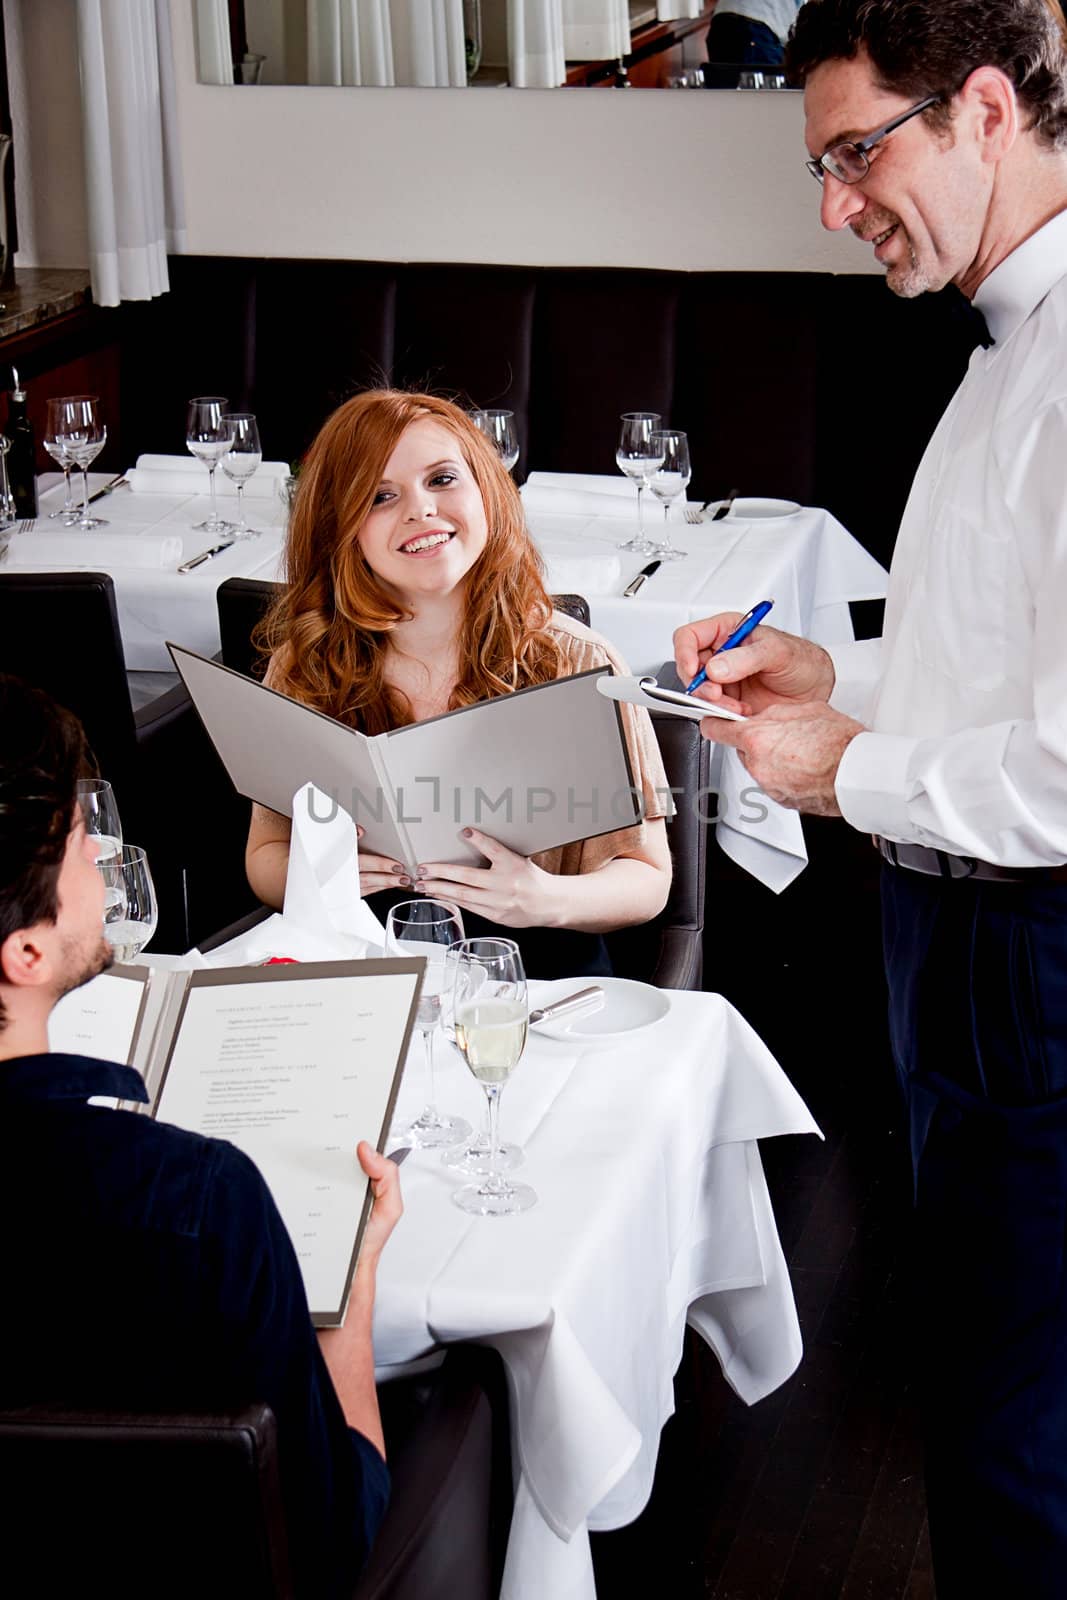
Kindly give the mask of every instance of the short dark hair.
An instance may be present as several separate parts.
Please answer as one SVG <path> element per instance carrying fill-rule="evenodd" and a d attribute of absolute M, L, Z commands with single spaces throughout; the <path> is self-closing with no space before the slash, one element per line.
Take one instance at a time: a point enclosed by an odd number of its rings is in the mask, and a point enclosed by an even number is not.
<path fill-rule="evenodd" d="M 42 921 L 55 922 L 58 912 L 57 884 L 77 801 L 77 779 L 90 771 L 86 739 L 79 720 L 41 691 L 12 676 L 0 674 L 0 944 L 16 931 Z M 0 1029 L 5 1022 L 0 1004 Z"/>
<path fill-rule="evenodd" d="M 852 59 L 865 48 L 880 86 L 915 101 L 937 94 L 949 101 L 978 66 L 996 66 L 1010 78 L 1038 139 L 1048 147 L 1067 146 L 1067 30 L 1058 0 L 809 0 L 799 11 L 786 48 L 786 66 L 790 77 L 802 83 L 820 65 L 832 59 Z M 951 107 L 935 106 L 923 115 L 945 126 L 951 117 Z"/>

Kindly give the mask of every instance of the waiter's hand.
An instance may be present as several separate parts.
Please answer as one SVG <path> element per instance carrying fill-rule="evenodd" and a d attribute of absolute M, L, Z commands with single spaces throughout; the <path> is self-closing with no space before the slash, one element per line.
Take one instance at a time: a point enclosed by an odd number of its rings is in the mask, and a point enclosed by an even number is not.
<path fill-rule="evenodd" d="M 838 767 L 849 742 L 864 729 L 863 725 L 818 701 L 794 705 L 774 704 L 744 723 L 711 716 L 700 722 L 701 733 L 711 741 L 735 747 L 748 773 L 767 796 L 787 807 L 812 815 L 841 816 L 834 789 Z"/>
<path fill-rule="evenodd" d="M 812 642 L 764 625 L 758 626 L 743 644 L 712 659 L 708 659 L 743 619 L 741 613 L 727 612 L 678 628 L 673 637 L 677 670 L 682 683 L 687 685 L 706 663 L 708 668 L 707 681 L 694 693 L 711 701 L 726 697 L 747 715 L 754 715 L 774 704 L 793 704 L 828 700 L 836 679 L 833 664 L 827 652 Z"/>

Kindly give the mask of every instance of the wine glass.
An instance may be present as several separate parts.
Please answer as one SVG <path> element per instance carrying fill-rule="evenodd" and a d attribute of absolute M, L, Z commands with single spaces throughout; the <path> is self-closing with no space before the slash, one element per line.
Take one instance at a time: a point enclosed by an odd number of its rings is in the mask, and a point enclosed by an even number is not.
<path fill-rule="evenodd" d="M 15 502 L 10 486 L 6 457 L 11 448 L 11 442 L 6 436 L 0 435 L 0 530 L 7 529 L 17 521 Z"/>
<path fill-rule="evenodd" d="M 519 457 L 519 445 L 514 413 L 509 410 L 475 410 L 472 414 L 473 424 L 491 440 L 509 471 L 513 469 Z"/>
<path fill-rule="evenodd" d="M 662 461 L 651 480 L 652 493 L 664 504 L 664 522 L 662 538 L 653 545 L 654 554 L 662 560 L 684 559 L 688 553 L 673 546 L 670 538 L 669 521 L 672 502 L 683 496 L 691 477 L 691 468 L 687 434 L 676 430 L 655 431 L 651 437 L 653 447 L 661 452 Z"/>
<path fill-rule="evenodd" d="M 642 494 L 663 461 L 662 454 L 656 455 L 652 442 L 652 435 L 659 427 L 661 420 L 660 414 L 640 412 L 622 413 L 619 440 L 616 453 L 616 462 L 619 470 L 636 483 L 638 507 L 638 535 L 622 543 L 619 548 L 639 554 L 650 554 L 654 547 L 644 532 Z"/>
<path fill-rule="evenodd" d="M 444 1151 L 441 1158 L 442 1164 L 451 1170 L 471 1177 L 487 1175 L 490 1171 L 491 1135 L 489 1108 L 487 1103 L 484 1130 L 475 1132 L 463 1143 Z M 451 947 L 446 954 L 446 964 L 449 970 L 446 991 L 448 1011 L 442 1026 L 446 1036 L 455 1044 L 454 1018 L 451 1009 L 455 988 L 455 961 L 464 956 L 464 945 L 458 944 Z M 500 1141 L 497 1148 L 497 1170 L 510 1171 L 523 1164 L 525 1156 L 521 1146 L 516 1143 Z"/>
<path fill-rule="evenodd" d="M 95 837 L 97 844 L 96 862 L 117 859 L 122 845 L 122 828 L 116 799 L 111 785 L 107 780 L 96 778 L 77 779 L 76 792 L 83 819 L 86 834 Z"/>
<path fill-rule="evenodd" d="M 258 536 L 259 531 L 249 527 L 245 515 L 242 496 L 245 481 L 251 477 L 262 461 L 262 450 L 255 415 L 248 413 L 229 413 L 227 421 L 232 424 L 233 432 L 229 448 L 221 459 L 222 470 L 230 480 L 236 483 L 238 500 L 238 521 L 233 533 L 234 540 Z"/>
<path fill-rule="evenodd" d="M 129 962 L 135 959 L 154 934 L 158 920 L 158 910 L 155 890 L 145 851 L 140 847 L 124 844 L 120 848 L 117 862 L 103 864 L 107 867 L 117 868 L 124 900 L 121 916 L 109 921 L 105 916 L 105 936 L 113 948 L 117 962 Z"/>
<path fill-rule="evenodd" d="M 517 944 L 507 939 L 474 938 L 457 945 L 449 962 L 454 974 L 453 1002 L 456 1043 L 488 1097 L 490 1124 L 490 1153 L 487 1173 L 480 1181 L 453 1192 L 452 1200 L 460 1209 L 475 1215 L 502 1216 L 526 1210 L 536 1204 L 537 1194 L 529 1185 L 510 1183 L 499 1166 L 499 1102 L 502 1091 L 523 1053 L 527 1037 L 528 1007 L 526 979 Z"/>
<path fill-rule="evenodd" d="M 434 1072 L 434 1039 L 441 1019 L 446 983 L 446 951 L 463 937 L 464 931 L 460 909 L 451 902 L 420 898 L 401 902 L 389 910 L 386 927 L 386 954 L 425 957 L 427 962 L 417 1010 L 416 1025 L 422 1035 L 425 1051 L 428 1089 L 427 1103 L 418 1117 L 410 1124 L 392 1130 L 394 1136 L 421 1148 L 438 1148 L 455 1144 L 467 1139 L 471 1131 L 469 1122 L 452 1115 L 444 1115 L 437 1109 Z"/>
<path fill-rule="evenodd" d="M 59 401 L 53 438 L 62 444 L 64 452 L 81 471 L 83 480 L 83 501 L 80 514 L 72 524 L 85 532 L 107 524 L 107 519 L 89 515 L 88 468 L 106 443 L 107 431 L 99 416 L 99 399 L 94 396 L 71 396 Z"/>
<path fill-rule="evenodd" d="M 64 409 L 68 404 L 70 397 L 48 398 L 46 405 L 46 426 L 43 441 L 44 448 L 64 474 L 65 496 L 63 507 L 48 514 L 51 519 L 62 517 L 68 526 L 77 520 L 78 510 L 74 503 L 71 482 L 71 472 L 75 463 L 67 447 L 62 428 Z"/>
<path fill-rule="evenodd" d="M 211 499 L 211 512 L 208 518 L 194 526 L 196 531 L 219 535 L 236 533 L 234 525 L 219 517 L 217 509 L 214 474 L 219 461 L 230 449 L 233 439 L 233 426 L 226 410 L 229 400 L 220 396 L 202 396 L 191 399 L 187 404 L 186 443 L 191 454 L 208 467 Z"/>

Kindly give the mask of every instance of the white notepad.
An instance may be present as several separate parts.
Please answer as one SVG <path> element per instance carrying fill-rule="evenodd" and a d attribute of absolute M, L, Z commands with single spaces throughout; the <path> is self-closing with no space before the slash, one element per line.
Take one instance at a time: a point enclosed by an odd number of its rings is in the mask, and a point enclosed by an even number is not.
<path fill-rule="evenodd" d="M 728 720 L 747 720 L 742 713 L 734 709 L 725 701 L 711 702 L 660 686 L 654 676 L 630 677 L 622 675 L 598 680 L 597 688 L 601 694 L 610 699 L 642 706 L 649 710 L 658 710 L 682 717 L 698 721 L 710 716 Z"/>

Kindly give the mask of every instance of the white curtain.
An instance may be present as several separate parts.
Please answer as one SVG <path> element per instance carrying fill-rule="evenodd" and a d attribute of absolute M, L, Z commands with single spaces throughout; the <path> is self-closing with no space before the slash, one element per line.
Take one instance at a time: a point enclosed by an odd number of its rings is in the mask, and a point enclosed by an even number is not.
<path fill-rule="evenodd" d="M 234 82 L 233 61 L 229 14 L 227 0 L 196 0 L 196 30 L 198 50 L 199 82 L 207 84 L 232 86 Z"/>
<path fill-rule="evenodd" d="M 465 87 L 467 82 L 462 0 L 389 0 L 396 81 L 398 85 L 411 86 Z"/>
<path fill-rule="evenodd" d="M 148 300 L 168 290 L 167 252 L 182 253 L 186 243 L 168 0 L 77 0 L 78 47 L 85 149 L 92 291 L 97 305 L 118 305 L 121 300 Z"/>
<path fill-rule="evenodd" d="M 563 0 L 508 0 L 507 17 L 509 69 L 509 80 L 513 87 L 555 87 L 564 83 L 566 72 L 566 53 L 564 45 Z"/>
<path fill-rule="evenodd" d="M 394 67 L 389 0 L 306 0 L 308 59 L 308 83 L 321 85 L 390 86 L 396 83 Z"/>

